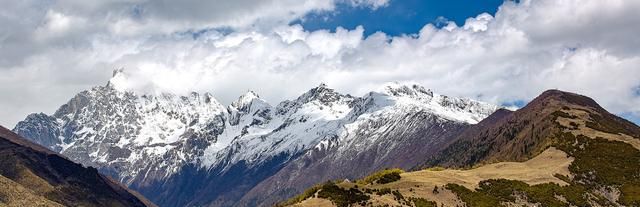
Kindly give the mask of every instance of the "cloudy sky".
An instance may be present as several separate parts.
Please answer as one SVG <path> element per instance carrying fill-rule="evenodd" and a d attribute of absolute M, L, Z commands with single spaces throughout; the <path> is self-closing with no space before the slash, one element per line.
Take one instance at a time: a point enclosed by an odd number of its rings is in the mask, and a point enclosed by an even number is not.
<path fill-rule="evenodd" d="M 79 91 L 106 84 L 115 68 L 124 68 L 127 80 L 119 80 L 119 87 L 139 93 L 163 93 L 211 92 L 223 103 L 228 103 L 248 90 L 254 90 L 269 102 L 275 103 L 292 98 L 323 82 L 341 92 L 360 96 L 386 82 L 393 81 L 420 84 L 441 94 L 468 97 L 503 105 L 522 105 L 547 89 L 561 89 L 591 96 L 608 110 L 640 123 L 640 0 L 522 0 L 518 2 L 489 0 L 476 1 L 462 0 L 225 0 L 202 1 L 140 0 L 31 0 L 13 1 L 3 0 L 0 14 L 0 124 L 10 128 L 31 112 L 52 113 Z"/>

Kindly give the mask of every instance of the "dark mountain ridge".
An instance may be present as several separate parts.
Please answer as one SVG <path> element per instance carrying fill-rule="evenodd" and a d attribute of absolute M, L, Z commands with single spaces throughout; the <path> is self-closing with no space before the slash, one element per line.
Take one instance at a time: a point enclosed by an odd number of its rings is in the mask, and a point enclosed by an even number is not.
<path fill-rule="evenodd" d="M 640 128 L 633 123 L 609 113 L 592 99 L 588 97 L 573 93 L 556 90 L 549 90 L 544 92 L 521 109 L 514 112 L 509 112 L 505 110 L 499 110 L 486 119 L 464 131 L 454 142 L 437 155 L 428 159 L 425 166 L 468 167 L 479 164 L 503 161 L 524 161 L 538 154 L 553 144 L 554 140 L 550 139 L 563 131 L 563 128 L 556 123 L 557 116 L 567 116 L 565 111 L 573 109 L 584 110 L 589 113 L 586 124 L 599 129 L 610 127 L 616 128 L 614 133 L 623 133 L 637 138 L 640 137 Z"/>
<path fill-rule="evenodd" d="M 7 129 L 0 126 L 0 155 L 2 159 L 0 163 L 0 176 L 9 179 L 27 189 L 38 197 L 42 197 L 50 201 L 48 205 L 60 204 L 66 206 L 155 206 L 137 193 L 129 190 L 110 178 L 102 175 L 93 167 L 86 168 L 79 164 L 73 163 L 62 156 L 39 145 L 32 143 Z M 20 194 L 18 198 L 12 198 L 0 192 L 2 202 L 24 199 Z"/>

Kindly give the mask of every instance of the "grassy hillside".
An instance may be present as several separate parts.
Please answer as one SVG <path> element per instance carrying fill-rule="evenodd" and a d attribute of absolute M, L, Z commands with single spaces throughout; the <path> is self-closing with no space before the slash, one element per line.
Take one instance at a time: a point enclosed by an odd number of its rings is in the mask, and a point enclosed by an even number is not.
<path fill-rule="evenodd" d="M 462 135 L 459 139 L 436 156 L 427 159 L 427 169 L 399 174 L 400 180 L 387 183 L 352 183 L 348 182 L 326 183 L 308 191 L 303 198 L 285 203 L 297 206 L 481 206 L 520 206 L 525 205 L 550 206 L 640 206 L 640 127 L 607 112 L 588 97 L 558 91 L 549 91 L 530 103 L 527 107 L 487 124 L 483 124 Z M 344 200 L 342 196 L 319 196 L 322 191 L 344 192 L 361 195 L 359 200 Z"/>
<path fill-rule="evenodd" d="M 99 174 L 95 168 L 86 168 L 79 164 L 74 163 L 59 155 L 43 147 L 33 144 L 5 128 L 0 126 L 0 174 L 0 206 L 134 206 L 155 206 L 143 197 L 105 176 Z"/>
<path fill-rule="evenodd" d="M 386 183 L 379 183 L 373 182 L 366 184 L 359 182 L 329 182 L 312 188 L 306 192 L 305 196 L 299 197 L 289 204 L 297 203 L 296 206 L 318 206 L 322 199 L 307 199 L 311 198 L 325 198 L 331 202 L 325 202 L 326 206 L 349 206 L 347 205 L 337 205 L 342 203 L 366 206 L 383 206 L 387 204 L 393 206 L 408 204 L 415 207 L 419 203 L 429 203 L 433 202 L 450 206 L 461 205 L 462 201 L 450 190 L 446 188 L 448 184 L 453 183 L 463 188 L 475 189 L 481 181 L 491 179 L 518 179 L 528 184 L 554 183 L 558 185 L 567 185 L 569 184 L 556 176 L 569 176 L 569 166 L 574 160 L 563 152 L 554 148 L 550 148 L 535 158 L 525 162 L 501 162 L 467 170 L 441 169 L 437 168 L 411 172 L 400 173 L 398 180 Z M 368 198 L 355 201 L 344 200 L 337 196 L 332 197 L 322 196 L 321 192 L 328 190 L 333 191 L 339 191 L 328 187 L 335 186 L 345 191 L 353 191 L 352 195 L 360 194 Z M 376 175 L 379 175 L 389 171 L 382 171 Z"/>
<path fill-rule="evenodd" d="M 31 190 L 26 188 L 20 184 L 13 181 L 5 177 L 0 175 L 0 188 L 4 189 L 0 191 L 0 206 L 18 207 L 25 206 L 31 206 L 54 207 L 64 207 L 61 204 L 51 201 Z"/>

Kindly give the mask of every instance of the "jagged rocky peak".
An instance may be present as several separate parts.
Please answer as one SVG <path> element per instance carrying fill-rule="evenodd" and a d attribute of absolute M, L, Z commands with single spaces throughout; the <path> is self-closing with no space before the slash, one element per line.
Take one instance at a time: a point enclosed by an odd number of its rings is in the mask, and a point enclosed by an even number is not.
<path fill-rule="evenodd" d="M 208 92 L 202 93 L 192 92 L 190 95 L 191 98 L 195 100 L 197 100 L 203 103 L 208 104 L 213 103 L 217 104 L 219 103 L 212 94 Z"/>
<path fill-rule="evenodd" d="M 306 103 L 317 100 L 319 102 L 326 105 L 340 100 L 344 98 L 353 99 L 352 95 L 344 95 L 337 92 L 333 89 L 329 88 L 325 83 L 321 83 L 320 85 L 308 91 L 300 96 L 296 101 L 300 103 Z"/>
<path fill-rule="evenodd" d="M 72 115 L 90 111 L 113 112 L 112 108 L 119 106 L 132 106 L 137 96 L 132 92 L 124 92 L 118 90 L 108 83 L 106 86 L 98 86 L 94 87 L 89 90 L 80 92 L 57 110 L 53 115 L 55 118 L 73 119 Z M 88 110 L 84 108 L 88 106 Z"/>
<path fill-rule="evenodd" d="M 268 120 L 271 119 L 272 106 L 264 100 L 260 98 L 258 94 L 253 91 L 249 90 L 245 94 L 241 95 L 238 99 L 233 102 L 227 107 L 227 111 L 229 114 L 229 123 L 232 125 L 237 125 L 240 121 L 240 116 L 247 114 L 256 117 L 260 117 L 264 120 Z"/>
<path fill-rule="evenodd" d="M 425 88 L 422 86 L 414 84 L 406 84 L 395 82 L 387 82 L 382 85 L 375 90 L 370 92 L 363 97 L 364 103 L 365 108 L 374 107 L 382 107 L 400 104 L 402 105 L 404 104 L 425 105 L 431 102 L 436 97 L 437 99 L 440 95 L 435 94 L 430 90 Z"/>
<path fill-rule="evenodd" d="M 112 77 L 115 77 L 116 75 L 123 74 L 124 72 L 124 68 L 116 68 L 118 69 L 114 69 L 112 73 Z"/>
<path fill-rule="evenodd" d="M 146 103 L 155 103 L 156 105 L 165 106 L 173 105 L 178 106 L 189 106 L 193 107 L 202 106 L 215 107 L 213 108 L 223 109 L 224 107 L 221 103 L 216 100 L 210 93 L 204 93 L 192 92 L 187 95 L 178 95 L 170 93 L 162 93 L 158 95 L 151 94 L 147 94 L 140 96 Z"/>
<path fill-rule="evenodd" d="M 126 74 L 125 73 L 124 68 L 116 68 L 118 69 L 114 69 L 112 73 L 112 77 L 109 80 L 106 85 L 106 87 L 113 88 L 115 88 L 119 90 L 125 90 L 126 88 L 125 86 L 128 80 L 127 81 L 128 78 Z"/>
<path fill-rule="evenodd" d="M 387 95 L 399 97 L 403 96 L 415 98 L 429 98 L 433 97 L 433 93 L 430 89 L 426 89 L 422 86 L 414 84 L 409 85 L 407 84 L 401 84 L 397 82 L 391 82 L 383 85 L 381 92 Z"/>
<path fill-rule="evenodd" d="M 446 119 L 460 121 L 472 124 L 475 124 L 499 108 L 495 105 L 486 103 L 465 98 L 451 97 L 434 93 L 433 91 L 422 86 L 414 84 L 406 84 L 395 82 L 384 83 L 378 90 L 370 92 L 364 97 L 364 101 L 355 113 L 358 114 L 367 111 L 376 110 L 380 107 L 386 107 L 390 106 L 397 107 L 414 107 L 423 110 L 427 110 Z"/>
<path fill-rule="evenodd" d="M 251 106 L 254 101 L 260 99 L 259 95 L 253 91 L 249 90 L 244 94 L 240 96 L 237 100 L 231 103 L 231 106 L 240 111 L 246 112 L 250 111 Z"/>
<path fill-rule="evenodd" d="M 105 86 L 101 86 L 95 87 L 88 91 L 80 93 L 79 95 L 92 96 L 104 96 L 123 99 L 140 99 L 134 101 L 145 103 L 156 103 L 156 105 L 164 106 L 169 105 L 188 105 L 195 106 L 210 105 L 210 107 L 224 109 L 224 107 L 211 93 L 207 92 L 201 93 L 197 92 L 193 92 L 186 94 L 179 94 L 164 92 L 154 92 L 156 93 L 140 92 L 139 96 L 136 92 L 138 92 L 130 84 L 129 76 L 123 68 L 114 69 L 112 77 Z"/>
<path fill-rule="evenodd" d="M 55 151 L 59 151 L 60 149 L 58 145 L 61 144 L 61 140 L 59 138 L 60 135 L 59 124 L 56 118 L 50 116 L 43 113 L 33 113 L 28 115 L 25 120 L 19 122 L 13 130 L 15 132 L 24 136 L 28 136 L 34 141 Z"/>
<path fill-rule="evenodd" d="M 276 110 L 276 114 L 282 115 L 291 112 L 295 112 L 302 108 L 307 108 L 308 111 L 325 112 L 332 114 L 341 114 L 336 117 L 340 117 L 348 112 L 353 107 L 355 102 L 359 99 L 350 95 L 344 95 L 330 88 L 325 84 L 323 83 L 318 86 L 309 90 L 294 100 L 287 100 L 280 103 Z"/>

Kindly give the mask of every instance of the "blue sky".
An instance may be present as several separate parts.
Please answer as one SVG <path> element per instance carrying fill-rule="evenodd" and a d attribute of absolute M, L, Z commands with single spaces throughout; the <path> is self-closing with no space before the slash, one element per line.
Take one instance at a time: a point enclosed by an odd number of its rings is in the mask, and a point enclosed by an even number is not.
<path fill-rule="evenodd" d="M 301 20 L 294 21 L 292 24 L 300 24 L 307 30 L 312 31 L 320 29 L 326 29 L 334 31 L 336 27 L 341 27 L 349 29 L 353 29 L 360 25 L 364 27 L 366 36 L 376 32 L 381 31 L 389 35 L 396 36 L 403 34 L 412 34 L 416 33 L 426 24 L 431 23 L 437 26 L 444 26 L 443 20 L 453 21 L 458 25 L 463 25 L 467 18 L 474 17 L 482 13 L 490 13 L 493 17 L 499 6 L 504 2 L 502 0 L 397 0 L 391 0 L 387 6 L 373 10 L 368 7 L 354 7 L 346 3 L 338 4 L 336 11 L 315 13 L 311 13 L 307 15 Z"/>

